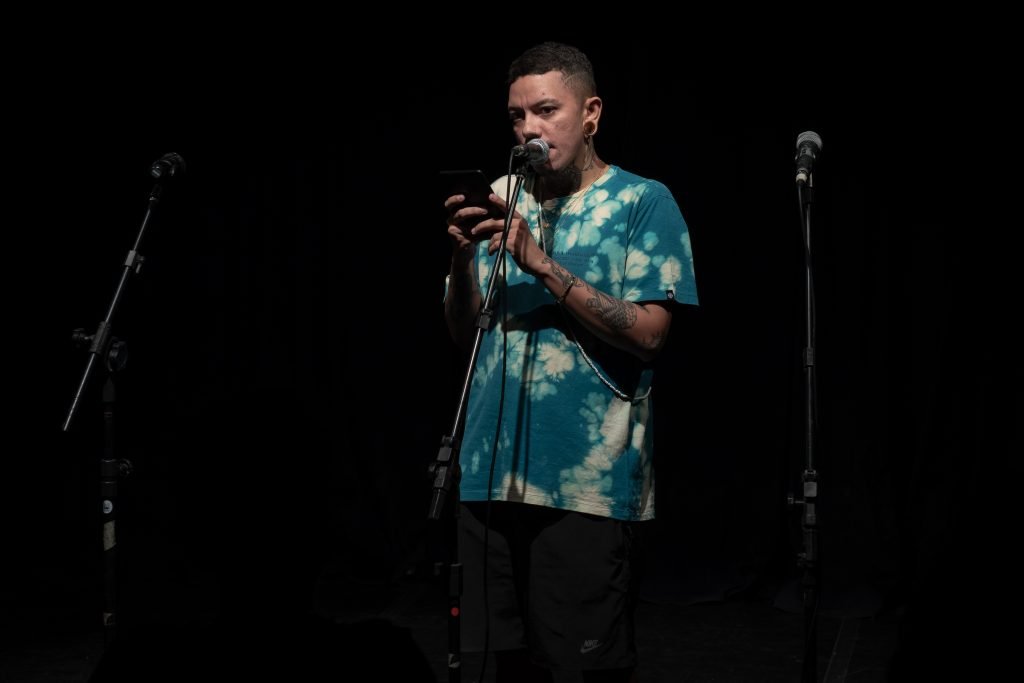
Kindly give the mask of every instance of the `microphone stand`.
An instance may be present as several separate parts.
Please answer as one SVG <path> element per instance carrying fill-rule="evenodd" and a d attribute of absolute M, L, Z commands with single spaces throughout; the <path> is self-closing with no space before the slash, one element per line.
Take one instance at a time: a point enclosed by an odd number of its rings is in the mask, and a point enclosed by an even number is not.
<path fill-rule="evenodd" d="M 478 358 L 483 334 L 490 327 L 493 314 L 492 309 L 499 270 L 504 264 L 509 228 L 524 178 L 524 171 L 516 172 L 516 181 L 512 195 L 508 201 L 504 227 L 499 247 L 495 255 L 487 290 L 475 324 L 475 334 L 451 430 L 447 435 L 443 436 L 437 458 L 428 468 L 433 478 L 433 492 L 427 519 L 440 520 L 445 507 L 446 499 L 451 496 L 452 521 L 448 528 L 449 547 L 451 547 L 448 583 L 448 634 L 449 648 L 448 659 L 449 683 L 458 683 L 461 679 L 461 619 L 462 565 L 459 560 L 458 543 L 459 483 L 461 472 L 459 461 L 460 445 L 459 437 L 464 427 L 470 389 Z"/>
<path fill-rule="evenodd" d="M 804 620 L 804 651 L 801 683 L 815 683 L 817 679 L 817 617 L 819 596 L 818 531 L 816 509 L 818 478 L 814 463 L 814 447 L 816 428 L 815 330 L 816 323 L 814 302 L 811 239 L 811 209 L 813 202 L 813 176 L 808 172 L 807 183 L 798 178 L 797 186 L 802 232 L 805 249 L 805 344 L 803 352 L 803 368 L 805 383 L 805 466 L 801 476 L 803 499 L 797 500 L 790 494 L 789 504 L 801 507 L 802 550 L 798 555 L 798 565 L 804 570 L 801 582 Z"/>
<path fill-rule="evenodd" d="M 184 168 L 184 161 L 174 155 L 181 166 L 167 167 L 165 160 L 170 154 L 153 164 L 151 173 L 157 180 L 149 195 L 146 211 L 133 246 L 129 251 L 123 265 L 123 269 L 105 318 L 100 322 L 94 334 L 88 336 L 83 328 L 76 329 L 71 337 L 76 345 L 88 349 L 88 359 L 62 428 L 62 432 L 68 432 L 82 402 L 82 398 L 95 375 L 103 374 L 102 409 L 104 425 L 104 438 L 102 456 L 100 463 L 100 492 L 102 500 L 103 598 L 102 621 L 105 645 L 110 645 L 116 635 L 117 620 L 116 545 L 117 491 L 118 477 L 131 474 L 132 464 L 128 459 L 116 459 L 114 445 L 115 421 L 115 374 L 124 369 L 127 359 L 127 344 L 112 335 L 112 325 L 131 276 L 140 274 L 144 259 L 139 250 L 147 227 L 162 195 L 164 180 Z"/>

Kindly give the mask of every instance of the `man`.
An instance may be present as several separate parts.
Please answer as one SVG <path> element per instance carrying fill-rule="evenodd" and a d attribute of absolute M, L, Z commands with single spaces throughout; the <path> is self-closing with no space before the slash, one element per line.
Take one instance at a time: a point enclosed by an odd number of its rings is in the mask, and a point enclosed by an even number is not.
<path fill-rule="evenodd" d="M 687 226 L 671 194 L 663 185 L 601 161 L 594 146 L 602 109 L 589 59 L 574 47 L 546 42 L 526 51 L 510 65 L 508 110 L 518 144 L 542 139 L 550 153 L 530 170 L 509 228 L 505 269 L 499 271 L 492 324 L 483 337 L 461 444 L 460 550 L 465 567 L 464 647 L 481 651 L 486 628 L 497 660 L 499 680 L 629 680 L 636 663 L 632 618 L 631 524 L 654 517 L 650 388 L 653 376 L 652 362 L 666 340 L 675 303 L 697 304 Z M 504 227 L 503 219 L 484 218 L 488 207 L 463 205 L 462 194 L 447 200 L 453 254 L 445 310 L 451 336 L 463 346 L 470 342 Z M 505 211 L 506 178 L 494 182 L 490 202 Z M 484 619 L 485 579 L 490 619 Z"/>

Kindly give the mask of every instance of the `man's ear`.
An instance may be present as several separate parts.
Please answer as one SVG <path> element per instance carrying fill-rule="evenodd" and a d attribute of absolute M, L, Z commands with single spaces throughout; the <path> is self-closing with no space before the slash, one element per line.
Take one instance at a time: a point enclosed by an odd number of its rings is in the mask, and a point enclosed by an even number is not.
<path fill-rule="evenodd" d="M 585 99 L 583 107 L 584 113 L 584 123 L 592 120 L 595 133 L 602 110 L 603 103 L 600 97 L 593 96 Z"/>

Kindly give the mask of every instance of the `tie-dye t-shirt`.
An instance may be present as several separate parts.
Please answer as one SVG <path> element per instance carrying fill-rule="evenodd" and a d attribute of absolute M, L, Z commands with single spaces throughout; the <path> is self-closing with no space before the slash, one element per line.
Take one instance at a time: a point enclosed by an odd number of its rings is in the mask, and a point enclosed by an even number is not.
<path fill-rule="evenodd" d="M 506 380 L 491 499 L 522 502 L 626 520 L 647 520 L 654 516 L 651 399 L 621 400 L 598 376 L 577 347 L 577 341 L 598 371 L 628 397 L 644 396 L 652 381 L 651 366 L 599 340 L 556 304 L 554 298 L 539 280 L 522 272 L 511 257 L 506 258 L 507 288 L 498 284 L 491 328 L 484 334 L 472 385 L 460 455 L 462 474 L 459 496 L 466 501 L 485 500 L 502 387 L 503 332 L 507 332 Z M 696 305 L 697 299 L 688 229 L 676 203 L 665 185 L 610 166 L 598 180 L 576 194 L 539 205 L 524 187 L 517 208 L 556 262 L 607 295 L 634 302 L 671 300 Z M 477 262 L 481 291 L 485 293 L 493 262 L 482 242 Z M 497 195 L 506 195 L 506 179 L 502 178 L 491 184 Z"/>

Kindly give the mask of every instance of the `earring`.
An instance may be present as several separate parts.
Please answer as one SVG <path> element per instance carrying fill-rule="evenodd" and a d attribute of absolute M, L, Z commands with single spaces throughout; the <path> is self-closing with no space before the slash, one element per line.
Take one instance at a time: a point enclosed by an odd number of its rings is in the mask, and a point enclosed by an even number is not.
<path fill-rule="evenodd" d="M 586 121 L 583 126 L 583 130 L 585 138 L 593 137 L 596 133 L 597 129 L 597 124 L 592 121 Z"/>

